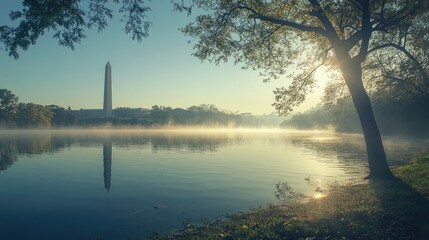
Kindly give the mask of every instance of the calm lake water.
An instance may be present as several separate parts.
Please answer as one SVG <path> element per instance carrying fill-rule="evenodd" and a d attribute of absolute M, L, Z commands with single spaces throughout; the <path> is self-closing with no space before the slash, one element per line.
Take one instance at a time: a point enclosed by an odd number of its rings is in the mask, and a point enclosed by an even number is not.
<path fill-rule="evenodd" d="M 330 182 L 363 177 L 367 174 L 367 165 L 362 135 L 342 134 L 320 131 L 252 130 L 186 130 L 106 130 L 0 131 L 0 239 L 126 239 L 145 236 L 154 231 L 167 231 L 177 229 L 188 223 L 198 223 L 215 219 L 227 214 L 261 206 L 275 202 L 276 182 L 286 182 L 296 190 L 311 196 L 317 186 L 323 187 Z M 403 164 L 416 152 L 428 151 L 429 141 L 425 139 L 411 139 L 392 137 L 384 139 L 390 164 Z M 310 176 L 311 184 L 303 179 Z"/>

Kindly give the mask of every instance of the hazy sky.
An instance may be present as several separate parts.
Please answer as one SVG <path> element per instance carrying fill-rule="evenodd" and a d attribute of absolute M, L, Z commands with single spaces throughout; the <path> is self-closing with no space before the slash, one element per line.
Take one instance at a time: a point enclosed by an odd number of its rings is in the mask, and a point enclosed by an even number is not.
<path fill-rule="evenodd" d="M 96 30 L 86 31 L 87 38 L 77 45 L 74 51 L 58 45 L 57 41 L 52 38 L 53 32 L 48 32 L 26 51 L 21 51 L 19 60 L 12 59 L 4 50 L 0 48 L 0 88 L 7 88 L 19 97 L 21 102 L 31 102 L 45 105 L 54 104 L 74 109 L 85 108 L 102 108 L 103 101 L 104 67 L 108 60 L 112 66 L 113 107 L 142 107 L 149 108 L 154 105 L 160 105 L 185 108 L 193 105 L 204 104 L 216 104 L 220 109 L 258 114 L 268 114 L 276 110 L 271 105 L 274 101 L 273 90 L 277 87 L 286 86 L 290 83 L 289 79 L 283 78 L 264 83 L 258 72 L 243 69 L 230 63 L 217 66 L 206 62 L 201 63 L 198 59 L 192 56 L 192 45 L 186 42 L 190 39 L 177 30 L 192 19 L 183 14 L 173 12 L 169 0 L 150 2 L 152 9 L 148 17 L 153 24 L 150 30 L 150 36 L 139 43 L 130 39 L 123 31 L 123 25 L 119 21 L 120 15 L 116 12 L 105 31 L 98 34 Z M 0 4 L 0 25 L 9 24 L 8 11 L 20 9 L 22 0 L 2 0 Z M 316 90 L 298 110 L 308 109 L 320 100 L 321 90 Z"/>

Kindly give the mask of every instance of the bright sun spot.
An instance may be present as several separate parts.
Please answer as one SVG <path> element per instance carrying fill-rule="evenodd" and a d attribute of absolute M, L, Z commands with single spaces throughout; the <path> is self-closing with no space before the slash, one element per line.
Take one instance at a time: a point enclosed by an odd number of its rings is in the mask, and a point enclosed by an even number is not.
<path fill-rule="evenodd" d="M 322 89 L 324 89 L 327 84 L 327 83 L 329 79 L 327 72 L 325 67 L 319 67 L 315 72 L 315 76 L 314 74 L 315 79 L 317 82 L 317 86 Z"/>
<path fill-rule="evenodd" d="M 320 199 L 326 196 L 326 195 L 323 194 L 319 192 L 319 193 L 314 194 L 313 197 L 313 198 L 318 199 Z"/>

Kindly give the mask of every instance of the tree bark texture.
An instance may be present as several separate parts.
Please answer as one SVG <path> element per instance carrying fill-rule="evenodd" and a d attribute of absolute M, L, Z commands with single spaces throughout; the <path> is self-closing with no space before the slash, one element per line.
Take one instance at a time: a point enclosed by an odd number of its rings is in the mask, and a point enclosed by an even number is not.
<path fill-rule="evenodd" d="M 349 58 L 341 63 L 340 64 L 341 71 L 348 88 L 351 94 L 354 105 L 359 117 L 366 145 L 370 172 L 369 176 L 366 178 L 377 179 L 391 179 L 393 176 L 389 168 L 380 133 L 374 115 L 369 97 L 364 87 L 362 77 L 362 68 L 359 62 Z"/>

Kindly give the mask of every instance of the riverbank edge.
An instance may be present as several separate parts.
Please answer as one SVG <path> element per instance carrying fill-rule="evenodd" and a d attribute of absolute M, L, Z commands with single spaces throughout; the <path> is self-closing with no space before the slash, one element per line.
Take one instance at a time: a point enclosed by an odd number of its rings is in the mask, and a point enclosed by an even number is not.
<path fill-rule="evenodd" d="M 188 224 L 181 230 L 169 233 L 154 233 L 149 239 L 153 240 L 188 239 L 226 240 L 241 239 L 262 239 L 266 240 L 275 239 L 410 239 L 429 239 L 429 154 L 418 154 L 407 165 L 395 168 L 393 171 L 397 179 L 389 182 L 357 181 L 342 184 L 338 183 L 331 184 L 327 190 L 313 198 L 303 201 L 299 194 L 285 202 L 281 202 L 242 213 L 233 214 L 223 219 L 196 226 Z"/>

